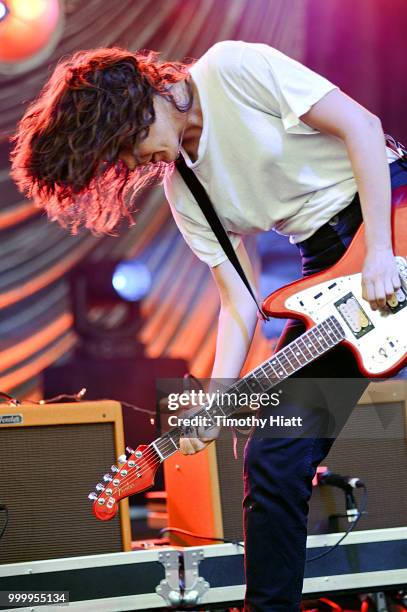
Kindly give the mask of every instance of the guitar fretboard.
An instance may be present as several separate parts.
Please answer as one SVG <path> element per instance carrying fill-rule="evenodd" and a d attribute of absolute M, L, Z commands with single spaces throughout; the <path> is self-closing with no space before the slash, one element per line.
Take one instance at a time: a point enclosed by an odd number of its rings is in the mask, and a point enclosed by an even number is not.
<path fill-rule="evenodd" d="M 318 324 L 284 347 L 267 360 L 223 391 L 222 394 L 230 396 L 244 394 L 267 392 L 280 382 L 284 380 L 341 342 L 345 336 L 344 330 L 334 316 L 330 317 Z M 149 449 L 153 450 L 159 461 L 163 461 L 179 449 L 179 441 L 186 431 L 181 427 L 175 427 L 149 445 Z M 208 419 L 218 416 L 228 417 L 241 408 L 239 404 L 229 404 L 225 406 L 224 402 L 218 403 L 214 402 L 210 408 L 204 406 L 198 409 L 192 416 L 204 416 Z"/>

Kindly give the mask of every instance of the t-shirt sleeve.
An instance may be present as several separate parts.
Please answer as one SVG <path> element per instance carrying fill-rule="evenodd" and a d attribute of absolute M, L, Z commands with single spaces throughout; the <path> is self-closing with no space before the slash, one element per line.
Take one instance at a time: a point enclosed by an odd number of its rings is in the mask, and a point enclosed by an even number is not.
<path fill-rule="evenodd" d="M 330 91 L 339 88 L 328 80 L 302 64 L 279 51 L 263 43 L 245 43 L 241 57 L 241 75 L 242 85 L 247 95 L 251 97 L 254 104 L 260 106 L 264 111 L 281 117 L 284 128 L 288 132 L 300 123 L 300 117 Z"/>
<path fill-rule="evenodd" d="M 199 206 L 189 194 L 187 187 L 183 185 L 183 179 L 179 177 L 178 173 L 174 171 L 170 179 L 164 180 L 164 186 L 165 194 L 171 210 L 174 219 L 185 241 L 196 256 L 202 261 L 211 267 L 213 267 L 227 260 L 227 256 L 223 250 L 211 228 L 205 218 Z M 235 251 L 241 242 L 241 235 L 228 231 L 226 231 Z"/>

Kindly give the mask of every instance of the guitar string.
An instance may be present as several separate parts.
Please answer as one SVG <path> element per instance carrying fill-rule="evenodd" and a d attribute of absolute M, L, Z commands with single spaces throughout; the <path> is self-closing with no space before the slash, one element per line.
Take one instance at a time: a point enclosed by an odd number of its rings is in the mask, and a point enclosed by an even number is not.
<path fill-rule="evenodd" d="M 328 345 L 326 349 L 319 340 L 318 336 L 313 339 L 320 343 L 323 353 L 329 350 L 343 339 L 343 332 L 338 325 L 340 331 L 335 327 L 330 329 L 331 334 L 327 336 L 329 341 L 335 340 L 333 345 L 329 347 L 329 343 L 326 338 L 322 337 Z M 157 450 L 152 446 L 152 442 L 147 448 L 149 449 L 146 453 L 143 458 L 146 463 L 150 463 L 147 469 L 152 467 L 151 464 L 151 459 L 154 458 L 153 466 L 158 465 L 168 457 L 164 457 L 162 460 L 158 455 Z M 136 472 L 132 475 L 122 477 L 124 478 L 120 482 L 121 485 L 131 485 L 135 482 L 146 473 L 146 470 L 142 471 Z M 314 335 L 318 332 L 314 327 L 305 334 L 286 347 L 284 347 L 283 351 L 290 347 L 291 351 L 291 344 L 295 344 L 299 340 L 305 336 L 306 334 L 310 336 Z M 330 324 L 333 323 L 332 318 L 337 324 L 338 322 L 333 317 L 329 317 L 329 318 L 321 323 L 321 328 L 319 331 L 323 332 L 327 332 L 327 330 L 323 328 L 323 325 L 330 327 Z M 169 448 L 175 452 L 180 449 L 176 448 L 173 449 L 174 442 L 171 438 L 171 442 L 166 440 L 165 446 L 160 447 L 165 454 L 167 450 L 167 443 Z M 309 351 L 311 355 L 311 359 L 309 359 L 306 363 L 301 365 L 297 370 L 301 368 L 308 363 L 316 359 L 320 354 L 314 355 Z M 255 369 L 251 374 L 256 377 L 255 372 L 262 368 L 264 364 L 268 364 L 271 360 L 267 360 Z M 334 334 L 340 337 L 332 338 L 332 332 L 336 332 Z M 275 383 L 276 385 L 282 379 L 277 379 Z M 296 370 L 295 368 L 288 376 L 294 373 Z M 109 489 L 109 484 L 105 487 Z M 312 342 L 313 349 L 315 347 Z M 202 408 L 198 413 L 202 412 Z M 117 472 L 120 473 L 120 468 Z M 170 445 L 172 441 L 173 445 Z M 140 476 L 136 475 L 140 473 Z M 116 504 L 118 500 L 115 500 Z M 120 485 L 115 485 L 119 487 Z M 285 370 L 284 365 L 283 368 Z M 124 467 L 121 469 L 125 469 Z M 97 502 L 97 500 L 94 501 Z M 275 360 L 275 355 L 274 358 Z M 271 388 L 273 387 L 268 387 Z"/>
<path fill-rule="evenodd" d="M 330 330 L 328 340 L 335 342 L 330 347 L 326 338 L 323 338 L 327 344 L 327 348 L 324 347 L 317 337 L 314 338 L 320 345 L 322 349 L 322 353 L 320 353 L 318 351 L 312 343 L 312 347 L 318 352 L 315 356 L 309 351 L 312 357 L 304 364 L 300 365 L 300 367 L 296 368 L 290 373 L 285 377 L 288 378 L 292 374 L 320 356 L 323 353 L 331 349 L 343 339 L 343 331 L 340 327 L 335 317 L 331 316 L 324 321 L 323 321 L 318 325 L 310 329 L 297 339 L 282 349 L 281 348 L 282 352 L 286 351 L 287 349 L 291 347 L 291 344 L 296 344 L 300 340 L 306 336 L 310 336 L 314 335 L 318 332 L 327 332 L 326 326 Z M 159 456 L 159 452 L 153 447 L 153 443 L 150 443 L 147 448 L 148 449 L 146 453 L 143 457 L 140 457 L 140 461 L 142 458 L 147 464 L 151 459 L 155 460 L 153 466 L 161 464 L 160 463 L 168 457 L 165 457 L 161 460 Z M 115 485 L 116 487 L 120 487 L 120 485 L 131 485 L 144 475 L 145 475 L 150 466 L 146 469 L 124 476 L 119 485 Z M 275 359 L 279 360 L 278 353 L 270 359 L 266 360 L 259 366 L 253 371 L 247 375 L 247 376 L 252 375 L 256 377 L 255 372 L 260 369 L 262 369 L 264 365 L 268 365 L 272 361 Z M 167 443 L 168 445 L 168 449 L 172 450 L 173 446 L 172 446 L 170 441 L 166 441 L 164 446 L 161 447 L 164 454 L 167 450 Z M 330 324 L 334 322 L 338 324 L 339 330 L 333 324 L 333 330 Z M 110 488 L 108 483 L 105 490 L 101 492 L 101 496 L 106 490 L 106 488 Z M 333 333 L 339 337 L 332 338 Z M 275 384 L 282 381 L 278 378 Z M 245 380 L 246 377 L 240 380 L 240 382 Z M 174 448 L 175 453 L 178 449 L 179 448 Z M 120 469 L 119 469 L 117 473 L 120 474 Z M 119 500 L 115 500 L 116 504 Z M 126 469 L 123 466 L 121 469 Z M 319 329 L 315 330 L 317 326 Z M 284 366 L 281 367 L 285 370 Z M 268 388 L 272 388 L 273 385 Z M 202 411 L 202 408 L 198 413 Z M 127 462 L 130 460 L 132 459 L 128 459 Z M 269 377 L 266 375 L 267 379 Z M 97 500 L 94 501 L 97 503 Z M 112 493 L 110 496 L 114 494 Z M 136 475 L 139 474 L 140 476 Z"/>
<path fill-rule="evenodd" d="M 148 447 L 149 450 L 146 453 L 143 458 L 146 463 L 150 463 L 149 467 L 151 468 L 151 459 L 154 458 L 153 466 L 159 464 L 168 457 L 164 457 L 162 460 L 158 455 L 157 450 L 152 446 L 152 442 Z M 330 347 L 326 338 L 323 338 L 327 344 L 327 348 L 323 346 L 321 342 L 319 342 L 318 336 L 313 339 L 318 341 L 321 347 L 323 352 L 329 350 L 343 339 L 342 334 L 339 333 L 339 330 L 334 327 L 333 331 L 340 337 L 332 338 L 332 332 L 328 339 L 330 341 L 334 340 L 334 344 Z M 124 479 L 120 481 L 120 484 L 125 485 L 133 484 L 135 482 L 146 473 L 146 470 L 137 472 L 128 476 L 127 475 L 122 478 Z M 167 449 L 171 449 L 175 452 L 180 449 L 176 448 L 173 449 L 174 442 L 171 438 L 171 443 L 169 440 L 165 442 L 165 446 L 160 447 L 164 454 L 166 453 Z M 301 365 L 299 369 L 311 361 L 317 358 L 320 354 L 319 351 L 317 355 L 312 355 L 310 359 L 306 363 Z M 315 335 L 318 331 L 314 328 L 310 329 L 312 330 L 307 330 L 310 336 Z M 255 376 L 254 372 L 262 368 L 263 364 L 260 365 L 251 373 Z M 328 319 L 320 324 L 329 324 L 333 322 Z M 267 360 L 263 363 L 267 364 L 271 360 Z M 279 379 L 278 378 L 274 384 L 278 384 Z M 295 368 L 290 374 L 290 375 L 295 372 Z M 288 348 L 289 347 L 284 347 L 283 351 Z M 322 328 L 321 331 L 328 331 Z M 198 413 L 202 412 L 202 408 Z M 137 476 L 138 473 L 141 476 Z M 296 342 L 298 341 L 294 341 L 293 344 Z M 338 322 L 335 320 L 336 324 Z M 315 349 L 313 343 L 312 345 Z M 125 469 L 124 467 L 121 469 Z M 109 488 L 107 484 L 107 488 Z"/>

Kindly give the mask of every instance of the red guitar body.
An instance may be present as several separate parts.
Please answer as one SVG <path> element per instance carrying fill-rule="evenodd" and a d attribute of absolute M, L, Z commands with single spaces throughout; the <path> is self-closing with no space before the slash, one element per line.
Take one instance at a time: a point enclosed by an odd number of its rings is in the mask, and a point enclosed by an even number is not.
<path fill-rule="evenodd" d="M 406 365 L 407 329 L 407 308 L 403 308 L 393 315 L 391 312 L 372 311 L 368 303 L 361 298 L 361 272 L 365 256 L 364 224 L 362 223 L 345 254 L 333 267 L 311 276 L 291 283 L 274 292 L 264 300 L 263 307 L 266 313 L 274 317 L 299 319 L 303 321 L 307 329 L 311 328 L 330 312 L 338 316 L 338 311 L 334 304 L 341 294 L 352 292 L 377 331 L 377 350 L 388 355 L 387 360 L 384 354 L 373 355 L 373 346 L 368 348 L 368 355 L 363 352 L 363 338 L 368 339 L 369 333 L 357 340 L 340 316 L 340 321 L 348 333 L 344 343 L 355 355 L 360 371 L 367 377 L 389 377 Z M 399 261 L 399 270 L 404 294 L 407 290 L 407 270 L 402 263 L 407 263 L 407 187 L 402 186 L 393 192 L 392 203 L 392 231 L 394 252 Z M 391 333 L 399 348 L 397 360 L 396 353 L 390 345 L 386 344 L 386 337 Z M 332 290 L 327 289 L 333 282 L 341 279 L 341 286 L 335 295 L 328 295 Z M 318 300 L 314 298 L 321 290 L 323 294 Z M 326 302 L 331 302 L 330 309 Z"/>

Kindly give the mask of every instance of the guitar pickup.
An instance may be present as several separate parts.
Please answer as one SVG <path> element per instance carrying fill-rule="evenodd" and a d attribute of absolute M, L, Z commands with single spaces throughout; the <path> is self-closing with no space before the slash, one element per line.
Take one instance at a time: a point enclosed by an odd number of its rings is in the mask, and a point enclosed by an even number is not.
<path fill-rule="evenodd" d="M 391 299 L 386 302 L 391 312 L 395 313 L 406 307 L 407 303 L 407 298 L 406 300 L 407 293 L 402 286 L 391 298 Z"/>
<path fill-rule="evenodd" d="M 375 327 L 356 298 L 353 293 L 349 293 L 334 304 L 343 319 L 355 337 L 359 339 Z"/>

